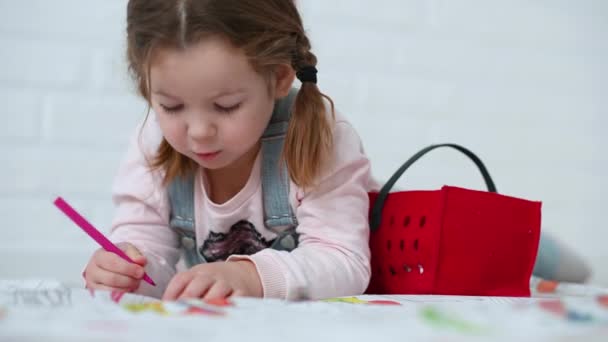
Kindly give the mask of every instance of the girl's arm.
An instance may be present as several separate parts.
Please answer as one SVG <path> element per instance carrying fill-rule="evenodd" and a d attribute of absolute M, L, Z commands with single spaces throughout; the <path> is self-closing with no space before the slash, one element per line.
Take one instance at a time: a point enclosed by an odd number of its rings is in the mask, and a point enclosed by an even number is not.
<path fill-rule="evenodd" d="M 175 265 L 180 256 L 177 234 L 168 227 L 169 213 L 167 194 L 162 184 L 162 174 L 149 170 L 146 156 L 152 156 L 160 140 L 161 135 L 154 124 L 149 122 L 151 117 L 141 133 L 139 127 L 131 141 L 127 154 L 119 168 L 112 190 L 112 195 L 116 210 L 111 230 L 110 239 L 115 242 L 128 242 L 134 245 L 147 259 L 146 271 L 156 284 L 156 288 L 143 281 L 136 293 L 157 297 L 161 297 L 165 288 L 175 273 Z"/>
<path fill-rule="evenodd" d="M 369 205 L 368 192 L 373 185 L 371 176 L 370 163 L 363 151 L 360 140 L 352 126 L 344 121 L 337 121 L 334 131 L 334 161 L 330 169 L 325 172 L 318 186 L 305 194 L 301 190 L 297 196 L 299 203 L 295 210 L 299 225 L 296 230 L 300 235 L 299 246 L 290 253 L 271 249 L 266 249 L 251 256 L 232 256 L 228 261 L 250 259 L 255 265 L 261 280 L 265 297 L 275 297 L 293 300 L 302 299 L 318 299 L 338 296 L 355 295 L 364 293 L 370 278 L 370 260 L 368 215 Z"/>

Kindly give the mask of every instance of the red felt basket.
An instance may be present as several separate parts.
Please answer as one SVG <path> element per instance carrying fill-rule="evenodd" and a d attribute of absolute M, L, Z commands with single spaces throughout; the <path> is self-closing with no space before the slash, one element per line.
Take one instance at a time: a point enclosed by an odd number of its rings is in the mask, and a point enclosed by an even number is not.
<path fill-rule="evenodd" d="M 412 157 L 392 176 L 379 193 L 370 193 L 370 215 L 372 263 L 372 278 L 366 293 L 381 294 L 432 294 L 498 296 L 530 296 L 529 283 L 536 257 L 540 235 L 541 215 L 541 203 L 498 194 L 489 173 L 479 158 L 464 147 L 453 144 L 440 144 L 427 147 Z M 489 191 L 479 191 L 449 186 L 433 191 L 402 191 L 389 193 L 394 184 L 410 166 L 425 154 L 439 147 L 451 147 L 465 154 L 478 166 Z"/>

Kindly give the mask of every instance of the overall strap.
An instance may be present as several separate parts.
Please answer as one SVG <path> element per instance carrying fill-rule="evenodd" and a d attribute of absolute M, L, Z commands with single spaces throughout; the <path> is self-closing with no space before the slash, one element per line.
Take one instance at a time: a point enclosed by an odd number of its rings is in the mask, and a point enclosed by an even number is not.
<path fill-rule="evenodd" d="M 205 262 L 205 260 L 199 252 L 197 247 L 195 232 L 194 207 L 194 173 L 189 173 L 186 175 L 177 177 L 168 185 L 168 195 L 170 207 L 170 227 L 179 234 L 181 247 L 184 251 L 184 255 L 185 261 L 189 267 Z"/>
<path fill-rule="evenodd" d="M 178 176 L 169 184 L 168 189 L 169 198 L 171 211 L 170 216 L 170 224 L 181 229 L 189 230 L 193 230 L 194 220 L 194 177 L 192 173 L 189 173 L 185 176 Z"/>
<path fill-rule="evenodd" d="M 299 235 L 294 231 L 298 223 L 289 202 L 290 179 L 285 162 L 282 158 L 283 147 L 290 120 L 293 104 L 299 89 L 292 89 L 287 96 L 277 101 L 269 124 L 261 139 L 262 145 L 262 183 L 264 214 L 264 221 L 267 228 L 279 235 L 271 247 L 273 249 L 290 251 L 297 247 Z"/>
<path fill-rule="evenodd" d="M 277 101 L 275 105 L 271 120 L 262 137 L 262 183 L 265 220 L 265 224 L 269 229 L 274 230 L 278 227 L 283 226 L 288 226 L 293 227 L 297 226 L 297 221 L 289 202 L 289 190 L 290 180 L 286 165 L 282 157 L 282 152 L 291 114 L 292 106 L 298 91 L 297 89 L 292 89 L 288 96 Z"/>

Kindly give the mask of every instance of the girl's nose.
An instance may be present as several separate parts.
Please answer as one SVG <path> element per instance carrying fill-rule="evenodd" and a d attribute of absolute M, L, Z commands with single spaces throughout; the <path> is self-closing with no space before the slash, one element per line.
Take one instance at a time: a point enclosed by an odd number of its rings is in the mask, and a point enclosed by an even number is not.
<path fill-rule="evenodd" d="M 206 140 L 214 137 L 217 133 L 217 127 L 214 123 L 209 120 L 206 120 L 202 118 L 193 118 L 188 124 L 188 132 L 189 138 L 195 141 Z"/>

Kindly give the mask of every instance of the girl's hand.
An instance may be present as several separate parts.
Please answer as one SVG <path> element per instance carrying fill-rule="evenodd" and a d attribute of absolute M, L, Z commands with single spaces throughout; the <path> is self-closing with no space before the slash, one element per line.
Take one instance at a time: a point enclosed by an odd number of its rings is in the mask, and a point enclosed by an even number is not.
<path fill-rule="evenodd" d="M 166 290 L 163 296 L 163 300 L 168 300 L 172 301 L 184 298 L 199 298 L 204 300 L 221 299 L 233 296 L 263 297 L 263 291 L 260 278 L 256 269 L 252 262 L 244 260 L 245 261 L 227 262 L 218 262 L 198 265 L 173 277 Z"/>
<path fill-rule="evenodd" d="M 114 253 L 102 249 L 98 249 L 91 258 L 83 274 L 86 282 L 86 287 L 90 289 L 95 289 L 126 292 L 134 292 L 139 286 L 140 282 L 143 277 L 146 258 L 132 245 L 128 243 L 120 243 L 116 245 L 127 254 L 135 263 L 130 263 Z"/>

